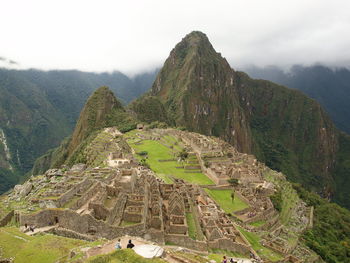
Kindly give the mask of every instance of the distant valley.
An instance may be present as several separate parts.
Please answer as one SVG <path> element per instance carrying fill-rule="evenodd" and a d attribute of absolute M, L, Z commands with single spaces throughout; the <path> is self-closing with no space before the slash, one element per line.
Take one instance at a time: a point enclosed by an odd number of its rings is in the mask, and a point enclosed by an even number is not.
<path fill-rule="evenodd" d="M 132 79 L 119 72 L 97 74 L 77 71 L 50 71 L 28 70 L 14 70 L 0 69 L 0 193 L 4 192 L 14 185 L 31 169 L 35 159 L 50 149 L 55 147 L 67 136 L 72 132 L 80 111 L 89 95 L 99 86 L 108 85 L 123 103 L 127 103 L 135 99 L 150 88 L 156 75 L 156 71 L 137 75 Z"/>

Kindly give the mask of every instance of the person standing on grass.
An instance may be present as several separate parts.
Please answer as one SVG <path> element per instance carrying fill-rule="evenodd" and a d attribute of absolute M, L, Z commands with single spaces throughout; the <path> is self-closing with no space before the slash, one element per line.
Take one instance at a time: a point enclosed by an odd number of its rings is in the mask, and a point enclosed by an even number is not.
<path fill-rule="evenodd" d="M 223 258 L 222 263 L 228 263 L 226 256 L 223 256 Z"/>

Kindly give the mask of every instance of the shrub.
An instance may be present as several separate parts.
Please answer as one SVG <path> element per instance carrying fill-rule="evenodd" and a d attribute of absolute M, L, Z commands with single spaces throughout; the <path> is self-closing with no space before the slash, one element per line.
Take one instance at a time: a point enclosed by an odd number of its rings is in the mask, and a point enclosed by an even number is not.
<path fill-rule="evenodd" d="M 229 179 L 227 180 L 230 185 L 233 186 L 237 186 L 239 183 L 238 179 L 234 178 Z"/>
<path fill-rule="evenodd" d="M 280 212 L 282 209 L 282 194 L 280 190 L 278 190 L 278 191 L 274 193 L 274 194 L 270 196 L 271 201 L 273 204 L 275 209 Z"/>

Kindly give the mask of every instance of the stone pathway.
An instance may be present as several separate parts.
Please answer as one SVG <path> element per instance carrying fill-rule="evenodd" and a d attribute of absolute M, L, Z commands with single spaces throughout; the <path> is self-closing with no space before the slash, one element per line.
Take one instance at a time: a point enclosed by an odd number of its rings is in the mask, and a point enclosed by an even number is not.
<path fill-rule="evenodd" d="M 48 226 L 40 228 L 36 228 L 35 227 L 34 232 L 30 231 L 29 228 L 26 230 L 23 231 L 27 231 L 24 233 L 30 236 L 34 235 L 38 233 L 41 233 L 46 232 L 57 227 L 59 225 L 54 225 L 52 226 Z"/>
<path fill-rule="evenodd" d="M 112 252 L 115 251 L 115 247 L 114 247 L 118 240 L 118 238 L 117 238 L 103 245 L 91 248 L 90 249 L 86 251 L 87 258 L 91 257 L 92 256 L 107 254 Z M 120 238 L 121 240 L 121 245 L 123 249 L 126 248 L 127 245 L 129 240 L 131 239 L 133 244 L 136 246 L 139 245 L 147 244 L 151 244 L 151 242 L 144 240 L 138 237 L 135 237 L 125 236 Z"/>

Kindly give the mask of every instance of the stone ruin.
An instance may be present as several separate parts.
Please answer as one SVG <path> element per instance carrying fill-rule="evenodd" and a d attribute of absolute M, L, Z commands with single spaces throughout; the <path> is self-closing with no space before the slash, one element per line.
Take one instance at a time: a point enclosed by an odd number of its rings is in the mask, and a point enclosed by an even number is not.
<path fill-rule="evenodd" d="M 202 161 L 201 163 L 203 172 L 214 181 L 216 185 L 227 185 L 229 179 L 233 178 L 239 180 L 241 184 L 252 183 L 250 182 L 263 183 L 261 172 L 265 167 L 260 163 L 251 155 L 238 153 L 235 148 L 219 139 L 202 135 L 195 133 L 176 131 L 171 132 L 180 139 L 194 151 Z"/>
<path fill-rule="evenodd" d="M 248 224 L 261 220 L 267 221 L 261 230 L 268 229 L 272 236 L 265 236 L 264 245 L 294 260 L 289 254 L 295 247 L 286 246 L 284 233 L 278 220 L 279 215 L 275 210 L 269 196 L 275 192 L 274 185 L 264 180 L 262 174 L 266 167 L 250 155 L 238 153 L 233 147 L 218 139 L 197 134 L 170 129 L 156 129 L 139 135 L 140 140 L 156 140 L 165 145 L 162 136 L 170 134 L 176 138 L 182 146 L 188 148 L 191 154 L 196 156 L 196 164 L 202 172 L 212 179 L 218 189 L 233 189 L 228 183 L 228 179 L 237 179 L 239 183 L 235 188 L 235 192 L 249 207 L 233 213 L 233 217 L 224 213 L 199 185 L 188 184 L 178 179 L 172 184 L 166 184 L 150 170 L 140 165 L 133 156 L 129 147 L 115 130 L 107 130 L 116 135 L 104 134 L 96 144 L 105 151 L 104 167 L 89 167 L 79 164 L 64 172 L 60 169 L 50 170 L 42 177 L 30 180 L 24 186 L 17 186 L 11 198 L 24 198 L 31 204 L 27 211 L 22 211 L 17 215 L 21 224 L 34 225 L 38 228 L 51 226 L 50 231 L 57 234 L 81 239 L 92 240 L 103 237 L 111 239 L 125 235 L 140 236 L 162 244 L 169 243 L 197 250 L 220 249 L 232 250 L 243 254 L 254 253 L 249 243 L 236 227 L 237 224 L 246 229 L 254 231 Z M 299 216 L 302 222 L 307 208 L 301 206 Z M 196 236 L 191 236 L 190 231 L 194 224 Z M 97 151 L 91 147 L 90 151 Z"/>
<path fill-rule="evenodd" d="M 50 207 L 43 207 L 40 211 L 31 213 L 21 213 L 19 217 L 20 224 L 34 225 L 38 228 L 51 226 L 50 231 L 57 234 L 89 240 L 100 238 L 111 239 L 125 235 L 143 236 L 149 239 L 162 244 L 169 242 L 177 245 L 205 251 L 211 248 L 218 248 L 231 250 L 246 254 L 251 250 L 250 245 L 235 227 L 229 218 L 216 205 L 199 186 L 187 184 L 180 180 L 172 184 L 166 184 L 154 176 L 153 172 L 141 166 L 129 168 L 97 168 L 80 171 L 68 170 L 64 175 L 61 181 L 55 181 L 47 191 L 34 196 L 29 196 L 29 201 L 34 205 L 48 197 L 52 203 Z M 189 234 L 188 214 L 192 214 L 195 222 L 197 232 L 201 232 L 201 240 L 192 239 Z"/>

